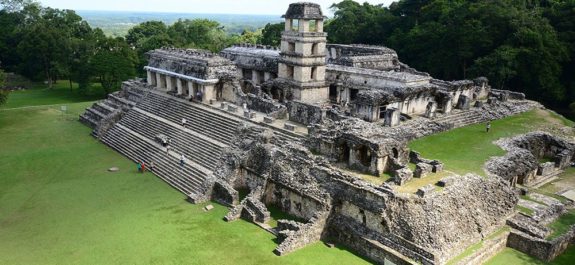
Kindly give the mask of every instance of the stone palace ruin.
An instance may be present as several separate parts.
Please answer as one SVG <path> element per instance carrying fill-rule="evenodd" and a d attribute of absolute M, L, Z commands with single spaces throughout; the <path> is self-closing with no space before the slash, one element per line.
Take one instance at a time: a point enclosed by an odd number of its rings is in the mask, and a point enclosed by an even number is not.
<path fill-rule="evenodd" d="M 465 259 L 459 264 L 478 264 L 507 245 L 547 260 L 561 253 L 574 234 L 558 243 L 545 241 L 546 230 L 541 226 L 564 211 L 565 205 L 551 198 L 543 216 L 529 218 L 517 214 L 518 191 L 514 186 L 540 184 L 570 165 L 575 152 L 574 144 L 545 133 L 534 133 L 498 142 L 509 154 L 490 160 L 485 167 L 491 176 L 486 178 L 471 174 L 463 176 L 447 176 L 436 185 L 422 186 L 414 193 L 400 193 L 397 188 L 413 180 L 443 170 L 443 162 L 423 157 L 406 146 L 410 140 L 459 127 L 501 118 L 542 107 L 519 93 L 492 89 L 485 78 L 455 81 L 438 80 L 401 62 L 393 49 L 375 46 L 328 44 L 323 29 L 324 18 L 320 6 L 310 3 L 296 3 L 290 5 L 284 16 L 286 24 L 279 48 L 257 45 L 238 45 L 227 48 L 217 54 L 201 50 L 166 48 L 150 51 L 147 78 L 123 82 L 122 90 L 95 104 L 79 117 L 81 121 L 94 129 L 93 136 L 134 161 L 155 162 L 153 173 L 184 194 L 194 203 L 215 200 L 230 207 L 226 220 L 247 219 L 275 234 L 280 243 L 274 252 L 281 256 L 320 240 L 342 244 L 375 262 L 383 264 L 443 264 L 508 223 L 514 229 L 489 240 L 479 254 Z M 298 220 L 279 220 L 276 229 L 264 224 L 270 219 L 270 206 L 278 208 Z M 376 178 L 389 173 L 393 178 L 379 186 L 360 178 L 358 174 L 370 175 Z M 187 158 L 185 167 L 178 166 L 181 154 Z M 542 246 L 535 249 L 527 242 L 536 242 Z M 550 162 L 538 163 L 541 157 L 548 157 Z M 408 168 L 408 163 L 416 164 L 415 169 Z M 167 151 L 164 142 L 171 142 Z"/>

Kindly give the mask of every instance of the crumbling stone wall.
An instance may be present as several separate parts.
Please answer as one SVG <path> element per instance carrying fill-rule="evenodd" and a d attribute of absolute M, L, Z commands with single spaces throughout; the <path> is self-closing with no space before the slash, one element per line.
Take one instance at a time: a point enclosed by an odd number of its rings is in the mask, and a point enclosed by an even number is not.
<path fill-rule="evenodd" d="M 536 173 L 544 173 L 540 169 L 539 159 L 545 158 L 554 160 L 555 168 L 562 169 L 569 167 L 575 154 L 575 144 L 566 141 L 560 138 L 544 132 L 533 132 L 511 138 L 501 139 L 494 142 L 508 152 L 505 156 L 492 158 L 485 165 L 486 169 L 489 173 L 503 178 L 508 181 L 514 186 L 516 183 L 528 185 L 539 182 L 542 179 L 550 176 Z"/>
<path fill-rule="evenodd" d="M 561 254 L 567 249 L 569 245 L 575 241 L 575 225 L 570 228 L 570 230 L 561 236 L 550 241 L 532 236 L 516 230 L 512 231 L 508 238 L 507 246 L 518 250 L 531 256 L 544 261 L 549 262 L 551 261 Z"/>
<path fill-rule="evenodd" d="M 321 107 L 297 101 L 291 101 L 287 103 L 287 108 L 289 115 L 289 120 L 292 121 L 307 125 L 313 124 L 317 124 L 321 123 L 325 116 L 325 111 Z"/>

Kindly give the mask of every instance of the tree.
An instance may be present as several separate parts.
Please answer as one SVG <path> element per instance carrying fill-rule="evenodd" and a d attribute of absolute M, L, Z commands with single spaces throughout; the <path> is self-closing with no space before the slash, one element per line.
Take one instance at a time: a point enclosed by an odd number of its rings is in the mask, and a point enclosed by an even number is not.
<path fill-rule="evenodd" d="M 1 10 L 4 10 L 10 13 L 11 12 L 16 12 L 22 10 L 25 6 L 38 3 L 32 0 L 0 0 L 0 4 Z"/>
<path fill-rule="evenodd" d="M 162 35 L 167 34 L 167 26 L 161 21 L 147 21 L 137 25 L 129 30 L 126 36 L 126 42 L 135 48 L 140 48 L 143 42 L 144 42 L 149 38 Z"/>
<path fill-rule="evenodd" d="M 0 71 L 0 106 L 1 106 L 7 102 L 9 93 L 8 91 L 3 89 L 5 80 L 5 74 L 3 70 L 1 68 Z"/>
<path fill-rule="evenodd" d="M 264 45 L 269 45 L 274 46 L 276 47 L 280 45 L 281 35 L 285 27 L 285 23 L 283 21 L 282 23 L 278 23 L 274 24 L 269 23 L 263 28 L 259 42 L 260 43 Z"/>
<path fill-rule="evenodd" d="M 191 20 L 185 19 L 187 20 L 179 20 L 168 28 L 168 34 L 176 47 L 184 47 L 206 49 L 215 52 L 221 51 L 227 45 L 227 36 L 221 25 L 218 22 L 205 19 L 197 19 Z"/>
<path fill-rule="evenodd" d="M 97 51 L 91 62 L 92 68 L 94 73 L 98 78 L 103 88 L 106 95 L 117 89 L 119 89 L 122 81 L 126 80 L 135 76 L 135 67 L 138 62 L 136 53 L 126 42 L 123 38 L 107 38 L 98 44 Z"/>

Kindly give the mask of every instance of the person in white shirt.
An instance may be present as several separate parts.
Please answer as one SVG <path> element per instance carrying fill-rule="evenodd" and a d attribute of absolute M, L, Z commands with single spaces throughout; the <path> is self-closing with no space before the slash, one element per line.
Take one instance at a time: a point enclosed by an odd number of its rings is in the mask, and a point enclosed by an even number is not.
<path fill-rule="evenodd" d="M 184 154 L 182 154 L 180 158 L 180 166 L 183 167 L 184 167 L 185 163 L 185 159 L 186 159 Z"/>

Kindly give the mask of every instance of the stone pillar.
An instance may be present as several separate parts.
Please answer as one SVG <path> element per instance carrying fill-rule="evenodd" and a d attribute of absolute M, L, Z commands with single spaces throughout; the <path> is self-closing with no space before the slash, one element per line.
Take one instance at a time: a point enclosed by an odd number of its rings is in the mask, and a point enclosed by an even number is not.
<path fill-rule="evenodd" d="M 188 97 L 187 98 L 189 99 L 194 97 L 195 96 L 194 91 L 194 82 L 190 81 L 188 81 L 187 84 L 188 93 Z"/>
<path fill-rule="evenodd" d="M 177 93 L 178 95 L 182 95 L 183 91 L 183 87 L 182 80 L 180 78 L 176 78 Z"/>
<path fill-rule="evenodd" d="M 207 85 L 203 85 L 202 89 L 203 93 L 202 93 L 203 95 L 202 102 L 206 104 L 209 104 L 210 99 L 214 99 L 215 101 L 215 85 L 211 84 Z"/>
<path fill-rule="evenodd" d="M 152 72 L 148 70 L 147 73 L 147 81 L 148 85 L 153 86 L 154 84 L 152 74 Z"/>
<path fill-rule="evenodd" d="M 316 20 L 316 26 L 317 32 L 323 32 L 323 22 L 324 24 L 323 20 Z"/>
<path fill-rule="evenodd" d="M 285 31 L 291 31 L 292 25 L 292 19 L 286 19 L 285 24 Z"/>
<path fill-rule="evenodd" d="M 300 19 L 299 22 L 299 32 L 309 32 L 309 20 L 305 19 Z"/>
<path fill-rule="evenodd" d="M 271 78 L 271 73 L 269 72 L 265 72 L 264 75 L 264 82 L 270 80 Z"/>
<path fill-rule="evenodd" d="M 255 84 L 259 84 L 260 83 L 258 71 L 256 70 L 252 70 L 252 80 Z"/>
<path fill-rule="evenodd" d="M 159 89 L 163 89 L 165 86 L 165 80 L 164 80 L 162 75 L 160 73 L 156 73 L 156 78 L 157 82 L 156 87 Z"/>
<path fill-rule="evenodd" d="M 166 80 L 166 91 L 171 91 L 172 89 L 172 80 L 171 76 L 167 76 L 167 75 L 165 76 Z"/>

